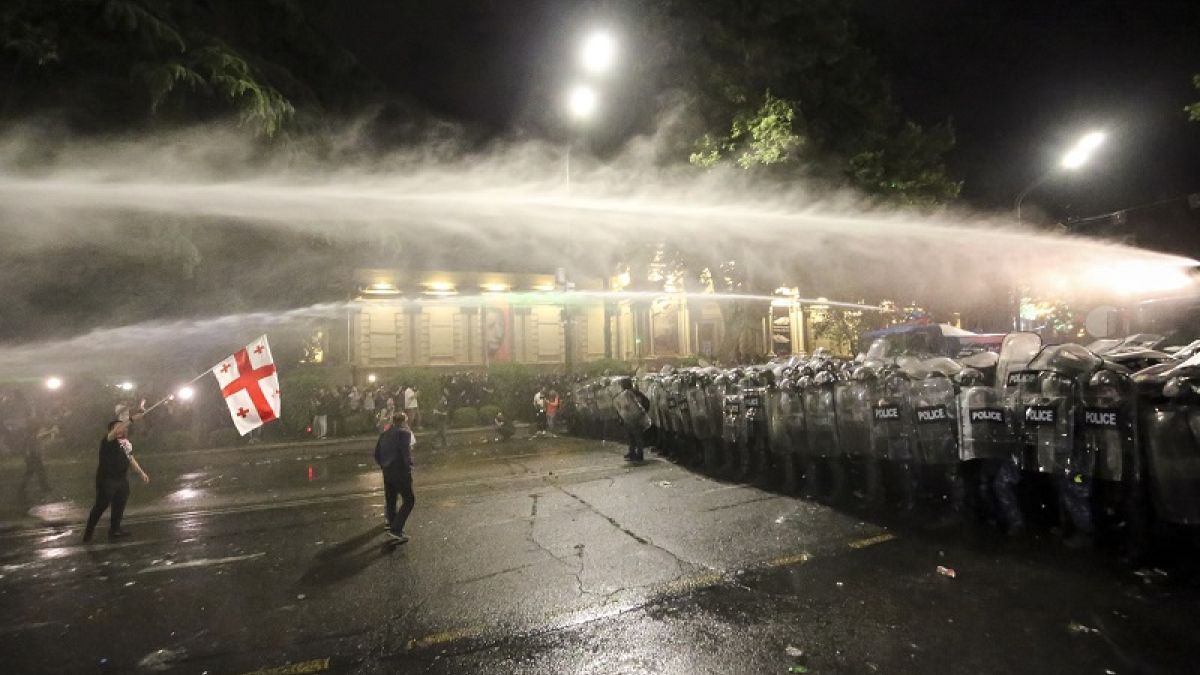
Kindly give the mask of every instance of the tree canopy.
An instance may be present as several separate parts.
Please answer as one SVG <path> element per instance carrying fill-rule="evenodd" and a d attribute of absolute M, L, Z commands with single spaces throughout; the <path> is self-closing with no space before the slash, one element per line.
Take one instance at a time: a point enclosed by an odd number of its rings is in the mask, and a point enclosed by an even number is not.
<path fill-rule="evenodd" d="M 691 0 L 659 0 L 656 5 L 662 38 L 669 41 L 664 76 L 689 91 L 704 128 L 688 157 L 695 165 L 709 167 L 724 162 L 786 178 L 805 177 L 845 182 L 860 190 L 901 203 L 924 205 L 946 202 L 957 197 L 961 184 L 948 178 L 942 157 L 955 145 L 953 129 L 948 122 L 927 129 L 904 117 L 889 91 L 886 78 L 854 27 L 850 0 Z"/>
<path fill-rule="evenodd" d="M 295 120 L 298 105 L 312 112 L 344 106 L 368 81 L 350 54 L 315 27 L 314 17 L 319 17 L 327 0 L 264 0 L 260 2 L 167 0 L 13 0 L 0 10 L 0 74 L 7 77 L 2 115 L 11 117 L 50 110 L 84 130 L 126 129 L 157 120 L 196 122 L 233 113 L 254 133 L 270 137 Z"/>

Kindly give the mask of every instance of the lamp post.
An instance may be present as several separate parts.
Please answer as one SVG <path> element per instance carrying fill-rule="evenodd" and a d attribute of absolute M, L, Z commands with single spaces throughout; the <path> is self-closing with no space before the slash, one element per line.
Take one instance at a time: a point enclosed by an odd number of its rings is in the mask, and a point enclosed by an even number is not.
<path fill-rule="evenodd" d="M 1076 171 L 1089 161 L 1096 151 L 1106 141 L 1106 134 L 1102 131 L 1092 131 L 1080 138 L 1061 158 L 1058 166 L 1042 175 L 1020 192 L 1015 201 L 1015 209 L 1017 221 L 1022 222 L 1022 204 L 1024 200 L 1032 191 L 1041 186 L 1060 171 Z"/>

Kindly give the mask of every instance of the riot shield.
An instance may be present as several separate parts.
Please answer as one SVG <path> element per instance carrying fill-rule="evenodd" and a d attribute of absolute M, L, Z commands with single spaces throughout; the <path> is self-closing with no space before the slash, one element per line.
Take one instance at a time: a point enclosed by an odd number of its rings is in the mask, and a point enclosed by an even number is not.
<path fill-rule="evenodd" d="M 877 397 L 873 398 L 870 412 L 871 416 L 871 440 L 872 454 L 877 458 L 895 462 L 908 462 L 914 460 L 915 432 L 913 423 L 912 396 L 911 382 L 906 377 L 892 376 L 879 386 Z"/>
<path fill-rule="evenodd" d="M 786 387 L 773 387 L 767 391 L 767 400 L 766 411 L 769 448 L 773 454 L 782 455 L 790 452 L 790 438 L 787 427 L 788 407 L 792 401 L 786 391 Z"/>
<path fill-rule="evenodd" d="M 803 455 L 805 446 L 807 441 L 805 429 L 805 414 L 803 393 L 794 382 L 785 387 L 781 387 L 783 400 L 782 408 L 785 414 L 785 422 L 789 451 L 798 455 Z"/>
<path fill-rule="evenodd" d="M 737 444 L 741 421 L 741 405 L 742 401 L 740 392 L 735 384 L 727 384 L 723 387 L 722 408 L 722 440 L 730 446 Z"/>
<path fill-rule="evenodd" d="M 827 458 L 839 454 L 837 436 L 834 391 L 831 385 L 814 385 L 805 389 L 803 395 L 807 442 L 806 450 L 810 457 Z"/>
<path fill-rule="evenodd" d="M 840 454 L 852 458 L 860 458 L 872 455 L 871 428 L 871 414 L 873 381 L 853 380 L 835 383 L 834 387 L 838 448 Z"/>
<path fill-rule="evenodd" d="M 645 431 L 651 424 L 650 417 L 640 404 L 632 390 L 624 390 L 614 398 L 614 406 L 623 425 L 628 428 L 638 428 Z"/>
<path fill-rule="evenodd" d="M 1113 373 L 1105 378 L 1095 377 L 1083 387 L 1083 413 L 1079 444 L 1082 454 L 1069 460 L 1070 468 L 1088 472 L 1099 480 L 1135 484 L 1137 479 L 1136 471 L 1138 459 L 1137 400 L 1132 381 L 1126 376 Z"/>
<path fill-rule="evenodd" d="M 671 378 L 669 394 L 673 403 L 672 407 L 674 416 L 673 427 L 676 433 L 681 437 L 690 438 L 694 436 L 690 412 L 686 394 L 686 383 L 684 375 L 677 375 Z"/>
<path fill-rule="evenodd" d="M 1028 365 L 1041 350 L 1042 346 L 1042 339 L 1037 334 L 1031 333 L 1018 332 L 1005 335 L 996 366 L 996 380 L 997 386 L 1007 389 L 1009 385 L 1009 377 L 1012 373 L 1025 370 Z"/>
<path fill-rule="evenodd" d="M 964 387 L 959 395 L 959 421 L 960 427 L 959 446 L 960 460 L 965 461 L 980 459 L 996 459 L 1013 460 L 1019 444 L 1015 434 L 1016 429 L 1000 391 L 995 388 L 981 385 Z"/>
<path fill-rule="evenodd" d="M 959 460 L 957 394 L 953 381 L 946 377 L 933 376 L 916 382 L 913 386 L 913 418 L 915 423 L 919 450 L 918 461 L 927 466 L 941 466 L 957 464 Z"/>
<path fill-rule="evenodd" d="M 1200 381 L 1194 373 L 1186 379 L 1173 381 L 1167 385 L 1167 395 L 1159 394 L 1150 399 L 1143 408 L 1140 421 L 1143 427 L 1145 475 L 1157 517 L 1164 522 L 1183 525 L 1200 525 L 1200 396 L 1192 382 Z"/>
<path fill-rule="evenodd" d="M 707 383 L 704 378 L 698 377 L 693 380 L 687 388 L 685 394 L 690 412 L 694 435 L 699 440 L 706 441 L 717 437 L 716 426 L 712 415 L 706 390 Z"/>
<path fill-rule="evenodd" d="M 1025 373 L 1037 373 L 1037 392 L 1031 396 L 1028 387 L 1022 387 L 1022 427 L 1026 449 L 1022 469 L 1033 472 L 1063 475 L 1074 457 L 1076 463 L 1087 462 L 1087 470 L 1077 473 L 1090 478 L 1093 474 L 1094 458 L 1085 459 L 1086 449 L 1077 447 L 1076 429 L 1078 413 L 1082 412 L 1081 387 L 1102 364 L 1101 359 L 1080 345 L 1064 344 L 1045 348 L 1028 366 Z"/>

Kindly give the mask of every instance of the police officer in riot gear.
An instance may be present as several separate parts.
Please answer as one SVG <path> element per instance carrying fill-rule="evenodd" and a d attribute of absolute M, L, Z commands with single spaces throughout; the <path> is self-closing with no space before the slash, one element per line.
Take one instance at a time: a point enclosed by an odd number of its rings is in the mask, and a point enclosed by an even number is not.
<path fill-rule="evenodd" d="M 810 386 L 804 391 L 805 413 L 808 440 L 804 482 L 806 495 L 823 498 L 832 503 L 838 503 L 844 499 L 846 484 L 845 471 L 841 460 L 837 434 L 833 384 L 835 378 L 826 362 L 813 377 Z"/>
<path fill-rule="evenodd" d="M 999 522 L 1010 535 L 1016 536 L 1025 533 L 1025 523 L 1016 492 L 1020 477 L 1017 462 L 1020 445 L 1014 438 L 1016 428 L 998 390 L 985 385 L 982 373 L 974 368 L 964 368 L 957 377 L 960 388 L 960 457 L 964 463 L 973 463 L 977 466 L 964 470 L 964 475 L 973 475 L 976 480 L 972 490 L 982 514 Z"/>

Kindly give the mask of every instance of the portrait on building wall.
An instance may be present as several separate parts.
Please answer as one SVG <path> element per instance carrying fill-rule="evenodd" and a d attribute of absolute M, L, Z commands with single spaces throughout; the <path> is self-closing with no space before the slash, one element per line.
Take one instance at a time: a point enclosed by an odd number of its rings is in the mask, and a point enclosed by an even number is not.
<path fill-rule="evenodd" d="M 512 358 L 512 337 L 511 308 L 506 304 L 485 307 L 484 314 L 484 336 L 488 358 L 490 362 L 495 363 L 511 362 Z"/>
<path fill-rule="evenodd" d="M 680 307 L 676 302 L 668 300 L 656 300 L 651 307 L 653 331 L 653 353 L 657 355 L 666 355 L 673 356 L 678 354 L 680 341 L 679 327 L 679 315 Z"/>

